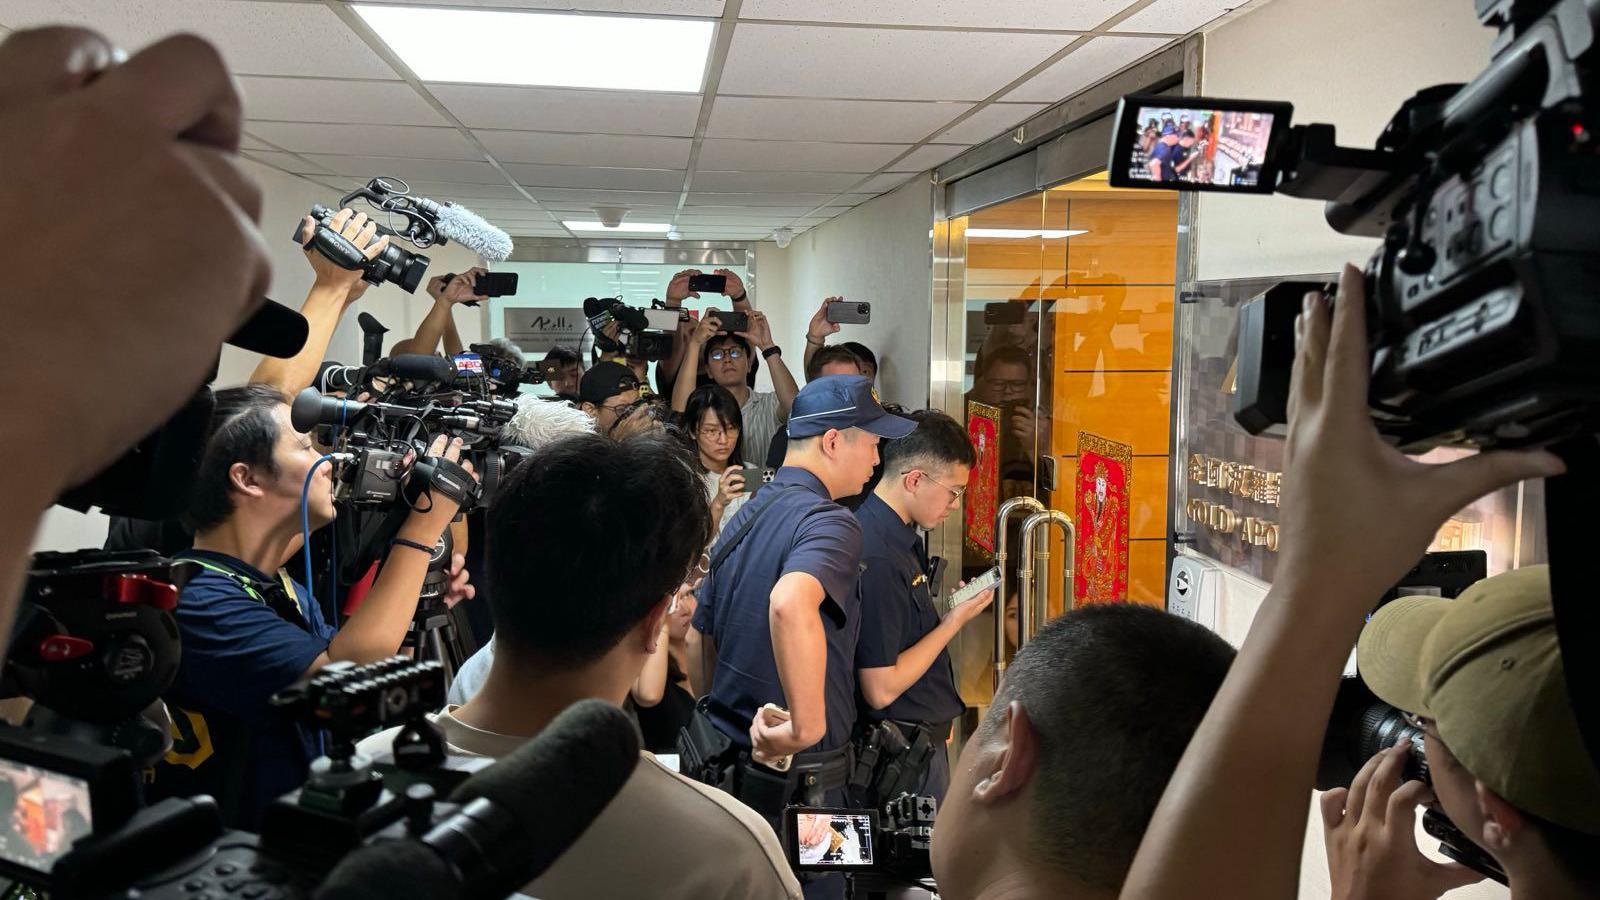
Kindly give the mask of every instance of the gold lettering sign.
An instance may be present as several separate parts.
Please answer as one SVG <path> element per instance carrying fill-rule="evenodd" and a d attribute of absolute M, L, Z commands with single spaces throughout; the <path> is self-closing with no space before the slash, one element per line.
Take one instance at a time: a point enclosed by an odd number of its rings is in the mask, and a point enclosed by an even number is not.
<path fill-rule="evenodd" d="M 1217 488 L 1235 496 L 1271 506 L 1279 506 L 1281 493 L 1281 473 L 1263 470 L 1248 464 L 1195 454 L 1190 454 L 1187 466 L 1189 481 L 1198 485 Z"/>
<path fill-rule="evenodd" d="M 1188 499 L 1185 509 L 1186 518 L 1214 532 L 1237 535 L 1241 543 L 1263 547 L 1272 552 L 1278 551 L 1278 527 L 1275 522 L 1255 517 L 1243 517 L 1228 507 L 1201 499 Z"/>

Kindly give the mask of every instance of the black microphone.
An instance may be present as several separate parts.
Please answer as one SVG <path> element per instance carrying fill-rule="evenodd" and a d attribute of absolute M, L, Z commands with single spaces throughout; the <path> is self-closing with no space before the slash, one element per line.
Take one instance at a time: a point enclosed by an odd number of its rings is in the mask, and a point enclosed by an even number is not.
<path fill-rule="evenodd" d="M 449 382 L 455 377 L 455 368 L 452 361 L 439 356 L 426 354 L 399 354 L 377 362 L 364 370 L 366 374 L 361 380 L 364 384 L 371 376 L 381 376 L 413 381 L 440 382 Z"/>
<path fill-rule="evenodd" d="M 270 299 L 263 299 L 261 304 L 248 319 L 243 322 L 227 340 L 229 344 L 247 350 L 279 358 L 290 358 L 300 352 L 309 334 L 309 325 L 302 314 Z"/>
<path fill-rule="evenodd" d="M 640 738 L 631 720 L 616 706 L 592 699 L 578 702 L 559 714 L 539 735 L 461 784 L 449 798 L 463 808 L 436 824 L 422 837 L 376 844 L 354 851 L 335 867 L 314 896 L 319 900 L 393 900 L 398 897 L 460 898 L 464 900 L 502 898 L 525 887 L 575 843 L 629 780 L 640 759 Z"/>

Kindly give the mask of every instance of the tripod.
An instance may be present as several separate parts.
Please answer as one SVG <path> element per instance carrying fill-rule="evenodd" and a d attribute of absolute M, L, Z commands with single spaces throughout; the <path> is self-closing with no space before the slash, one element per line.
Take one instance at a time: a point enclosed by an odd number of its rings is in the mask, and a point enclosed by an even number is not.
<path fill-rule="evenodd" d="M 457 625 L 453 611 L 437 596 L 423 596 L 402 645 L 412 649 L 412 658 L 417 661 L 437 661 L 443 666 L 446 684 L 450 684 L 466 659 L 468 649 L 461 639 L 462 631 Z"/>

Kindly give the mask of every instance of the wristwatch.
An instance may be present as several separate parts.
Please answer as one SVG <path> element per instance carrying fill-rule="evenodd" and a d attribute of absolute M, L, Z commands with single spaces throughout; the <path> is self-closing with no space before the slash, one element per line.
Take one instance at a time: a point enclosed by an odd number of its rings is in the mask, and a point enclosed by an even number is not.
<path fill-rule="evenodd" d="M 747 298 L 747 291 L 736 298 L 729 296 L 727 299 L 732 303 L 744 302 Z"/>
<path fill-rule="evenodd" d="M 765 349 L 761 353 L 763 359 L 769 359 L 773 356 L 781 353 L 781 347 L 774 345 Z"/>

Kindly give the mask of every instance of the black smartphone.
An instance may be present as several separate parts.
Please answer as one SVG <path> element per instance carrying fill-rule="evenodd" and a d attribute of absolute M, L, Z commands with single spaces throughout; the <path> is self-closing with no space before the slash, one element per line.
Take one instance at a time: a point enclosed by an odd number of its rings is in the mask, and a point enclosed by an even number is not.
<path fill-rule="evenodd" d="M 825 320 L 830 323 L 843 324 L 870 324 L 871 302 L 853 301 L 839 301 L 828 305 L 825 314 Z"/>
<path fill-rule="evenodd" d="M 739 311 L 719 311 L 708 315 L 714 315 L 720 322 L 720 331 L 731 333 L 745 332 L 749 330 L 749 319 L 746 313 Z"/>
<path fill-rule="evenodd" d="M 744 478 L 743 486 L 741 492 L 747 494 L 753 493 L 764 484 L 770 482 L 773 477 L 773 470 L 758 466 L 751 466 L 745 465 L 740 470 Z"/>
<path fill-rule="evenodd" d="M 478 275 L 474 284 L 474 293 L 491 299 L 498 297 L 515 295 L 518 284 L 518 274 L 507 272 L 491 272 Z M 457 273 L 445 273 L 446 284 L 455 277 Z M 478 300 L 464 302 L 464 306 L 478 306 Z"/>
<path fill-rule="evenodd" d="M 1281 163 L 1278 152 L 1290 130 L 1293 104 L 1271 101 L 1131 94 L 1122 98 L 1117 115 L 1109 165 L 1109 183 L 1115 187 L 1246 193 L 1271 193 L 1276 189 Z"/>
<path fill-rule="evenodd" d="M 710 274 L 691 275 L 689 282 L 689 289 L 694 292 L 724 294 L 726 287 L 726 276 Z"/>

